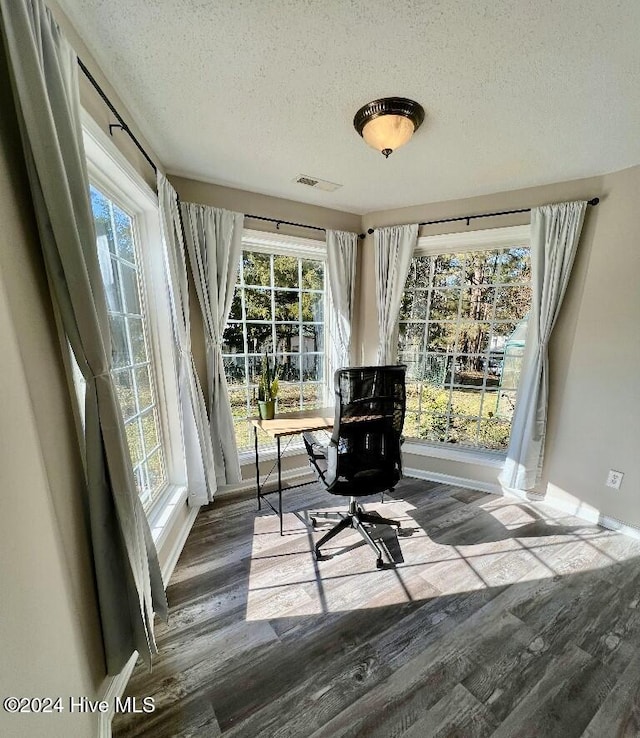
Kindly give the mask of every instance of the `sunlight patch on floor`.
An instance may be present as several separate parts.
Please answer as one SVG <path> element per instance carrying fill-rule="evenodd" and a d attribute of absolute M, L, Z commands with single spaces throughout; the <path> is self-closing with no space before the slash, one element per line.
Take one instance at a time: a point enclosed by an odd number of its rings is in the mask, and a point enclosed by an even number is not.
<path fill-rule="evenodd" d="M 544 579 L 602 568 L 627 558 L 623 546 L 619 555 L 610 555 L 599 545 L 612 535 L 565 514 L 555 513 L 505 498 L 489 497 L 431 521 L 418 522 L 414 507 L 402 500 L 366 505 L 366 509 L 400 521 L 404 531 L 410 534 L 396 538 L 387 527 L 381 526 L 384 559 L 396 565 L 380 571 L 375 566 L 375 554 L 353 530 L 344 531 L 322 550 L 332 558 L 315 562 L 312 545 L 335 523 L 331 520 L 314 531 L 305 525 L 308 515 L 305 511 L 284 514 L 284 535 L 280 537 L 278 518 L 272 514 L 257 515 L 255 521 L 247 600 L 246 620 L 256 620 L 311 615 L 399 604 L 533 580 Z M 483 516 L 484 540 L 465 540 L 465 522 Z M 321 508 L 328 512 L 337 512 L 344 507 Z M 629 550 L 628 556 L 637 555 L 637 546 Z"/>

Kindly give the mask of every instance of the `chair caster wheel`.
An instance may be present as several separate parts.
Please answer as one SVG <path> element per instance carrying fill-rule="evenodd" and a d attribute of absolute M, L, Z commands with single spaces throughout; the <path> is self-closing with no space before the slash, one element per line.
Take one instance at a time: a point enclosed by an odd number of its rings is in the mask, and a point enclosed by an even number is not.
<path fill-rule="evenodd" d="M 382 558 L 378 558 L 376 561 L 376 566 L 379 570 L 380 569 L 384 568 L 384 564 Z"/>

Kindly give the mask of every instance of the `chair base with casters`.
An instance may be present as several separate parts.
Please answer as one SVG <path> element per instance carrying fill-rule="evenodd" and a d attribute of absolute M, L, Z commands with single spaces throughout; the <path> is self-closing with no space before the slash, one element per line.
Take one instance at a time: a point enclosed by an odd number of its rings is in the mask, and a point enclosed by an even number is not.
<path fill-rule="evenodd" d="M 371 536 L 366 525 L 377 525 L 381 524 L 395 527 L 399 532 L 401 527 L 400 522 L 381 517 L 376 514 L 368 513 L 358 504 L 355 497 L 350 497 L 349 511 L 345 513 L 340 512 L 336 513 L 314 513 L 310 520 L 313 528 L 317 528 L 317 518 L 340 521 L 315 544 L 315 560 L 321 560 L 325 558 L 319 548 L 336 536 L 343 530 L 350 528 L 357 530 L 364 540 L 377 554 L 376 566 L 380 569 L 384 566 L 381 549 Z"/>

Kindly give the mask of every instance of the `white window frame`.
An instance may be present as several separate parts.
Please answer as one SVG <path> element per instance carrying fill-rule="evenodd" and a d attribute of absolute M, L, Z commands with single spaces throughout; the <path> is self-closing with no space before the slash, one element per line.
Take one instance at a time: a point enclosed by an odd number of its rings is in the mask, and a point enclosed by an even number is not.
<path fill-rule="evenodd" d="M 141 279 L 141 299 L 143 303 L 152 370 L 154 375 L 157 407 L 163 446 L 167 483 L 145 510 L 157 547 L 161 545 L 170 527 L 174 515 L 167 515 L 168 511 L 174 512 L 187 498 L 186 465 L 180 418 L 178 390 L 164 247 L 161 231 L 157 196 L 89 114 L 82 110 L 83 135 L 89 180 L 102 192 L 132 217 Z"/>
<path fill-rule="evenodd" d="M 326 241 L 250 229 L 243 229 L 242 247 L 243 251 L 294 257 L 301 259 L 314 259 L 324 263 L 323 321 L 324 329 L 323 384 L 323 405 L 327 405 L 328 395 L 328 373 L 330 369 L 330 328 L 329 311 L 330 307 L 327 262 Z M 238 454 L 241 465 L 256 461 L 254 449 L 250 449 L 239 450 Z M 303 450 L 303 443 L 297 440 L 288 445 L 288 450 L 295 452 Z M 261 454 L 261 458 L 269 459 L 269 450 L 265 449 Z"/>
<path fill-rule="evenodd" d="M 426 236 L 419 237 L 412 258 L 435 255 L 499 249 L 510 247 L 523 247 L 530 248 L 530 224 Z M 500 467 L 506 456 L 506 451 L 456 445 L 413 438 L 409 438 L 403 446 L 403 453 L 477 464 L 481 466 Z"/>

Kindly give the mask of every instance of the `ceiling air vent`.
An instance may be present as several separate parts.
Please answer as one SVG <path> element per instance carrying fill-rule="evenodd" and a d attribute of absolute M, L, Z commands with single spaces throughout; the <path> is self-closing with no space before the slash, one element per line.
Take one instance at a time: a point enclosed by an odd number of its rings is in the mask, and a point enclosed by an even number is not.
<path fill-rule="evenodd" d="M 341 187 L 342 185 L 323 180 L 307 175 L 300 174 L 293 181 L 296 183 L 315 188 L 319 190 L 328 191 L 334 191 Z"/>

